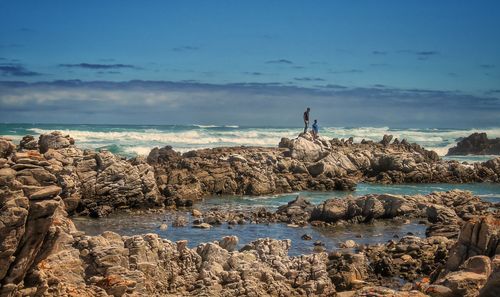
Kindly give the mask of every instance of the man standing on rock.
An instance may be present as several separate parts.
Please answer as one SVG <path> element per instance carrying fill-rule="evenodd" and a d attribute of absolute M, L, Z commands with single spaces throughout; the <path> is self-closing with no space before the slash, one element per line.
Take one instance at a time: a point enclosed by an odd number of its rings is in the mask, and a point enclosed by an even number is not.
<path fill-rule="evenodd" d="M 305 133 L 306 133 L 308 128 L 309 122 L 309 115 L 310 109 L 308 106 L 307 108 L 303 115 L 304 125 L 305 123 L 304 132 Z"/>

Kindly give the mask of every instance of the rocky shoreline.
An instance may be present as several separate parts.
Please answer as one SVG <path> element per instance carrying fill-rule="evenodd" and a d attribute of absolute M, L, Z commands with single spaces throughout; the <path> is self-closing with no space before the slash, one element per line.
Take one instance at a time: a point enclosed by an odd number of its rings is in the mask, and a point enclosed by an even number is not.
<path fill-rule="evenodd" d="M 278 148 L 246 147 L 232 147 L 197 150 L 181 154 L 168 147 L 153 149 L 147 158 L 137 157 L 128 160 L 104 150 L 97 152 L 76 148 L 73 139 L 58 132 L 40 136 L 38 142 L 31 136 L 25 136 L 18 147 L 6 140 L 1 140 L 1 153 L 0 166 L 13 170 L 26 191 L 32 191 L 48 183 L 55 183 L 61 187 L 61 196 L 70 214 L 78 213 L 95 217 L 105 216 L 116 209 L 191 206 L 194 200 L 215 195 L 257 195 L 274 194 L 308 190 L 317 191 L 342 190 L 353 190 L 358 182 L 385 183 L 445 183 L 500 182 L 500 157 L 481 163 L 468 164 L 440 159 L 435 152 L 426 150 L 418 145 L 397 140 L 388 135 L 379 143 L 368 141 L 353 144 L 352 140 L 338 140 L 313 139 L 307 134 L 291 139 L 282 139 Z"/>
<path fill-rule="evenodd" d="M 241 218 L 262 222 L 276 221 L 291 224 L 339 224 L 368 223 L 374 220 L 420 218 L 428 221 L 427 238 L 408 236 L 379 245 L 358 246 L 345 242 L 349 250 L 328 252 L 321 250 L 310 255 L 288 256 L 290 240 L 258 239 L 237 250 L 238 237 L 228 236 L 216 242 L 201 244 L 191 250 L 184 239 L 173 243 L 154 234 L 123 236 L 111 232 L 91 237 L 76 229 L 68 214 L 80 214 L 101 217 L 117 209 L 189 206 L 192 200 L 215 194 L 263 194 L 302 190 L 351 189 L 359 181 L 391 183 L 404 182 L 499 182 L 500 158 L 473 165 L 441 160 L 437 155 L 416 145 L 385 138 L 381 143 L 366 142 L 355 144 L 348 140 L 312 140 L 305 135 L 293 140 L 283 139 L 279 148 L 222 148 L 189 152 L 181 155 L 170 148 L 154 149 L 147 158 L 124 159 L 107 152 L 81 151 L 70 137 L 55 132 L 39 138 L 25 137 L 18 147 L 5 138 L 0 141 L 0 296 L 332 296 L 498 296 L 500 291 L 500 218 L 497 207 L 467 192 L 459 191 L 409 196 L 387 195 L 368 195 L 356 198 L 334 199 L 315 205 L 300 197 L 275 211 L 257 210 L 252 214 L 241 214 Z M 200 212 L 197 225 L 236 222 L 236 214 Z"/>

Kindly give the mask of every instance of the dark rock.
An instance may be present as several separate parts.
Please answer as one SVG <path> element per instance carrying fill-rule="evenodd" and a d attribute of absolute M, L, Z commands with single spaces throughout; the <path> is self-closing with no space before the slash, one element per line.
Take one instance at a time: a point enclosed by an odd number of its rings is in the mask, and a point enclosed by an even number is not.
<path fill-rule="evenodd" d="M 500 155 L 500 138 L 492 139 L 488 139 L 487 134 L 485 133 L 474 133 L 458 142 L 456 146 L 449 149 L 447 155 L 470 155 L 468 154 L 477 155 Z"/>
<path fill-rule="evenodd" d="M 380 142 L 382 145 L 387 146 L 389 145 L 393 137 L 392 135 L 384 135 L 382 140 Z"/>

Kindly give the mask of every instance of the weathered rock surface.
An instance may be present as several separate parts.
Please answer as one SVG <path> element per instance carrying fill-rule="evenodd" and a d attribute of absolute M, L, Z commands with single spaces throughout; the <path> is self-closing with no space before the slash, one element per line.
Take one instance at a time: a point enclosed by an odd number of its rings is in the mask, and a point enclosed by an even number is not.
<path fill-rule="evenodd" d="M 48 134 L 44 134 L 40 135 L 38 143 L 39 148 L 41 153 L 45 153 L 50 149 L 56 149 L 66 148 L 74 145 L 74 139 L 68 135 L 64 136 L 61 132 L 55 131 Z M 28 139 L 24 139 L 23 144 Z"/>
<path fill-rule="evenodd" d="M 278 148 L 238 147 L 207 149 L 192 151 L 182 154 L 176 152 L 170 147 L 153 149 L 147 159 L 155 169 L 157 184 L 170 203 L 175 204 L 186 199 L 196 199 L 203 196 L 222 194 L 234 194 L 257 195 L 307 190 L 349 190 L 354 188 L 356 183 L 362 181 L 382 183 L 455 183 L 488 181 L 497 183 L 500 179 L 500 158 L 481 163 L 465 164 L 455 161 L 442 161 L 435 152 L 426 150 L 418 145 L 396 140 L 391 143 L 392 137 L 387 134 L 381 143 L 366 141 L 359 143 L 335 139 L 312 139 L 307 133 L 294 139 L 282 138 Z"/>
<path fill-rule="evenodd" d="M 500 155 L 500 138 L 488 139 L 487 134 L 485 133 L 474 133 L 459 141 L 455 147 L 450 148 L 447 154 L 448 155 Z"/>
<path fill-rule="evenodd" d="M 405 195 L 371 194 L 359 197 L 349 197 L 345 199 L 341 199 L 335 198 L 327 200 L 315 207 L 311 213 L 310 221 L 320 221 L 330 223 L 334 223 L 338 221 L 361 222 L 369 222 L 375 219 L 410 218 L 427 218 L 432 225 L 427 229 L 427 236 L 445 236 L 449 238 L 456 238 L 460 229 L 460 224 L 465 220 L 469 219 L 473 215 L 479 215 L 488 213 L 492 204 L 481 200 L 480 198 L 467 191 L 454 190 L 447 192 L 438 192 L 425 195 L 415 195 L 409 196 Z"/>
<path fill-rule="evenodd" d="M 0 138 L 0 147 L 5 147 L 3 158 L 8 158 L 9 162 L 3 166 L 16 171 L 16 180 L 22 184 L 24 192 L 28 191 L 36 196 L 47 195 L 43 193 L 35 194 L 37 187 L 52 185 L 60 186 L 60 195 L 68 212 L 72 213 L 77 212 L 97 217 L 104 216 L 117 209 L 126 208 L 146 208 L 163 206 L 163 197 L 158 189 L 153 168 L 147 164 L 144 158 L 138 157 L 130 160 L 126 160 L 107 151 L 94 152 L 81 150 L 74 146 L 74 141 L 70 136 L 66 136 L 56 131 L 49 134 L 41 135 L 37 144 L 32 136 L 24 137 L 19 147 L 19 151 L 15 152 L 15 146 L 7 140 L 3 146 Z"/>
<path fill-rule="evenodd" d="M 473 165 L 441 160 L 434 152 L 428 151 L 417 145 L 397 140 L 391 143 L 392 137 L 387 134 L 379 144 L 369 141 L 354 144 L 352 140 L 324 139 L 312 139 L 307 133 L 294 139 L 282 139 L 278 148 L 240 147 L 205 149 L 180 154 L 170 147 L 154 148 L 146 159 L 141 157 L 127 160 L 106 151 L 95 152 L 78 150 L 71 137 L 56 131 L 49 134 L 41 135 L 37 144 L 32 136 L 24 137 L 12 159 L 16 161 L 11 168 L 17 171 L 27 169 L 17 179 L 27 186 L 37 186 L 51 184 L 56 179 L 67 211 L 71 214 L 76 212 L 97 217 L 105 216 L 116 209 L 144 207 L 191 207 L 194 199 L 214 195 L 260 195 L 309 190 L 321 191 L 330 190 L 353 190 L 358 182 L 398 183 L 499 181 L 500 171 L 500 158 Z M 12 155 L 16 148 L 11 142 L 0 138 L 0 152 L 5 160 L 7 155 Z M 448 230 L 436 230 L 437 234 L 445 234 Z"/>
<path fill-rule="evenodd" d="M 49 172 L 50 166 L 41 156 L 38 152 L 21 154 L 11 150 L 8 155 L 3 156 L 9 159 L 0 170 L 0 296 L 12 296 L 17 290 L 17 285 L 22 282 L 29 283 L 32 277 L 32 268 L 53 251 L 54 246 L 57 245 L 59 234 L 71 232 L 74 228 L 72 222 L 67 218 L 63 203 L 60 195 L 61 189 L 57 184 L 57 178 Z"/>
<path fill-rule="evenodd" d="M 186 241 L 171 242 L 152 234 L 128 237 L 105 231 L 101 236 L 88 236 L 76 230 L 66 211 L 102 216 L 118 208 L 149 207 L 171 203 L 188 207 L 190 200 L 211 194 L 259 194 L 306 190 L 349 189 L 357 181 L 398 182 L 433 182 L 498 181 L 500 158 L 473 165 L 442 161 L 434 154 L 419 147 L 385 137 L 382 143 L 311 139 L 307 136 L 281 142 L 281 148 L 224 148 L 189 152 L 181 155 L 168 148 L 153 150 L 147 160 L 140 158 L 125 160 L 106 151 L 97 152 L 83 151 L 75 147 L 73 139 L 58 132 L 40 137 L 37 147 L 31 137 L 24 138 L 18 152 L 10 140 L 0 137 L 0 296 L 278 296 L 331 296 L 339 291 L 344 296 L 358 296 L 390 294 L 394 296 L 423 296 L 417 289 L 432 296 L 497 296 L 500 289 L 500 246 L 498 213 L 490 209 L 492 205 L 467 192 L 459 191 L 410 196 L 378 195 L 329 200 L 316 207 L 300 197 L 272 213 L 262 208 L 248 213 L 223 214 L 215 211 L 197 213 L 198 225 L 210 227 L 225 222 L 232 224 L 251 222 L 283 222 L 298 226 L 314 220 L 364 222 L 375 219 L 424 217 L 431 223 L 425 239 L 409 236 L 382 245 L 366 246 L 346 245 L 356 251 L 312 254 L 288 257 L 289 240 L 257 239 L 236 252 L 238 238 L 233 235 L 189 249 Z M 412 284 L 423 276 L 431 276 L 432 283 Z M 390 282 L 395 276 L 408 282 L 403 286 Z M 174 224 L 183 225 L 187 223 L 180 218 Z M 461 229 L 458 241 L 453 240 Z"/>
<path fill-rule="evenodd" d="M 500 271 L 499 267 L 500 261 L 500 218 L 491 216 L 485 216 L 472 219 L 463 225 L 458 240 L 450 250 L 448 259 L 446 263 L 440 271 L 434 284 L 445 286 L 451 290 L 453 296 L 496 296 L 500 291 Z"/>

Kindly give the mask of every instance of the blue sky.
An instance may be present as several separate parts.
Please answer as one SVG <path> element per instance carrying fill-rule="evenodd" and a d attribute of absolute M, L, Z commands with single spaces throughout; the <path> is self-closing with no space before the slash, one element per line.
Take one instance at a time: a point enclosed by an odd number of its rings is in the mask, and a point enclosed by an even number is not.
<path fill-rule="evenodd" d="M 376 1 L 41 1 L 0 1 L 0 115 L 6 121 L 85 122 L 118 123 L 123 121 L 148 124 L 193 123 L 267 125 L 292 124 L 305 106 L 310 105 L 326 125 L 457 126 L 492 126 L 499 121 L 500 113 L 500 1 Z M 49 118 L 48 110 L 55 106 L 72 115 Z M 88 103 L 100 107 L 86 112 Z M 81 80 L 77 85 L 63 82 L 67 80 Z M 275 117 L 284 111 L 291 116 Z M 116 106 L 121 112 L 112 112 Z"/>

